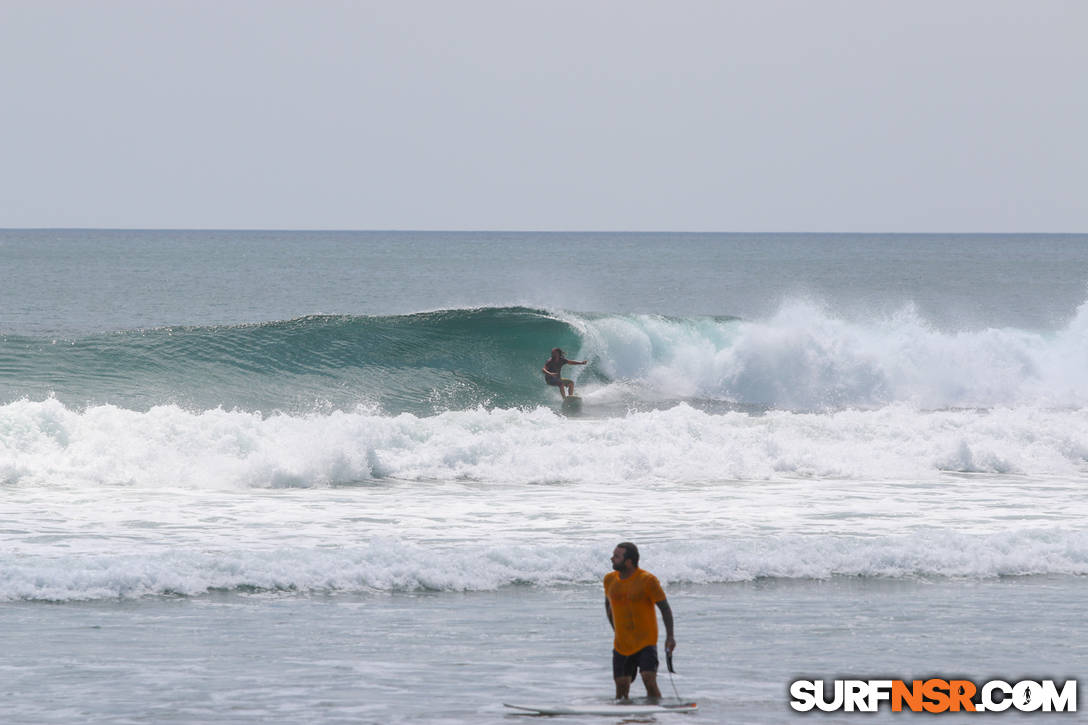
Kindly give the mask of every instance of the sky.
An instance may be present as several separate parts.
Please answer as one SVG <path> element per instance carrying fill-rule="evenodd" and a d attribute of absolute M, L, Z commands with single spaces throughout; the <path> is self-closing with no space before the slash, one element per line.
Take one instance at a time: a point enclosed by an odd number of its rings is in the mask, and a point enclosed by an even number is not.
<path fill-rule="evenodd" d="M 488 0 L 356 2 L 257 0 L 120 1 L 1 0 L 0 22 L 0 227 L 827 232 L 1088 232 L 1088 3 L 1081 0 L 743 1 Z"/>

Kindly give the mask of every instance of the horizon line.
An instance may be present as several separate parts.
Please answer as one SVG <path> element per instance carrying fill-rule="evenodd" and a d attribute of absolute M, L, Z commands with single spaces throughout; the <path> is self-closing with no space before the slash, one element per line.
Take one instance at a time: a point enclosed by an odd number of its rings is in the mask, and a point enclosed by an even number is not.
<path fill-rule="evenodd" d="M 1084 235 L 1088 232 L 1052 231 L 892 231 L 767 231 L 687 230 L 664 229 L 646 230 L 596 229 L 503 229 L 466 228 L 460 229 L 370 228 L 242 227 L 140 227 L 50 226 L 29 226 L 25 227 L 0 227 L 0 231 L 44 231 L 191 232 L 269 232 L 334 233 L 436 233 L 469 234 L 674 234 L 709 235 L 721 234 L 736 235 L 873 235 L 896 236 L 926 235 L 989 236 L 1039 235 Z"/>

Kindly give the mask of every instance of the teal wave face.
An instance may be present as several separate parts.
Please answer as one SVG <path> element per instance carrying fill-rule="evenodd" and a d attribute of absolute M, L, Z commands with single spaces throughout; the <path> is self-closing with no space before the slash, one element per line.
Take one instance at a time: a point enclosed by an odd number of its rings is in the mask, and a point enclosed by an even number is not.
<path fill-rule="evenodd" d="M 1088 358 L 1088 302 L 1064 329 L 1044 333 L 1013 329 L 942 332 L 909 309 L 886 319 L 853 322 L 806 303 L 787 304 L 770 320 L 750 321 L 727 317 L 676 318 L 645 314 L 578 314 L 517 307 L 450 310 L 389 317 L 308 317 L 283 322 L 216 327 L 164 328 L 97 335 L 63 342 L 12 336 L 0 340 L 0 403 L 24 398 L 39 400 L 53 394 L 68 406 L 112 404 L 137 410 L 171 402 L 187 409 L 227 408 L 294 413 L 373 406 L 385 413 L 431 414 L 480 406 L 510 408 L 559 403 L 557 392 L 544 384 L 540 371 L 551 347 L 562 346 L 571 358 L 588 359 L 590 365 L 566 370 L 594 416 L 624 416 L 630 409 L 668 408 L 682 401 L 707 411 L 823 411 L 905 404 L 922 409 L 1088 406 L 1088 382 L 1080 362 Z"/>
<path fill-rule="evenodd" d="M 551 400 L 538 372 L 553 345 L 577 351 L 580 337 L 570 325 L 542 311 L 518 307 L 443 311 L 384 317 L 313 316 L 288 321 L 236 326 L 169 328 L 111 333 L 67 341 L 49 341 L 24 337 L 8 337 L 0 341 L 0 395 L 4 401 L 52 396 L 72 405 L 112 404 L 138 410 L 169 402 L 196 409 L 220 408 L 293 411 L 375 405 L 390 413 L 409 412 L 419 414 L 484 405 L 510 407 Z"/>

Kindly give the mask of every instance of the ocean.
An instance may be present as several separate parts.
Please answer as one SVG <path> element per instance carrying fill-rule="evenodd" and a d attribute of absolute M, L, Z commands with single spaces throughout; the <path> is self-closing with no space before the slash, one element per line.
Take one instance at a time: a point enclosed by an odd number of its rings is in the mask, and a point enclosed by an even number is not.
<path fill-rule="evenodd" d="M 911 720 L 902 713 L 803 715 L 790 709 L 789 685 L 795 679 L 1082 679 L 1088 668 L 1088 235 L 980 235 L 0 230 L 0 665 L 5 723 L 517 723 L 502 703 L 602 703 L 611 698 L 611 638 L 600 585 L 616 542 L 632 540 L 665 589 L 676 618 L 676 676 L 659 676 L 665 696 L 700 702 L 697 715 L 659 715 L 655 721 L 774 723 L 807 717 L 826 722 Z M 566 411 L 539 371 L 555 345 L 588 365 L 564 369 L 584 401 L 581 411 Z M 1009 711 L 991 718 L 1012 722 L 1079 717 Z M 971 714 L 944 714 L 941 722 L 972 722 Z"/>

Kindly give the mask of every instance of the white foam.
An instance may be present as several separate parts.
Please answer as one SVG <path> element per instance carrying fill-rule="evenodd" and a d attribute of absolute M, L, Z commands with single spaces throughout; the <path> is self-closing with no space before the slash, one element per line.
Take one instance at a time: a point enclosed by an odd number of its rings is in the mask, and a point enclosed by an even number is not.
<path fill-rule="evenodd" d="M 0 555 L 0 601 L 29 600 L 73 601 L 171 595 L 198 596 L 212 591 L 367 592 L 492 590 L 511 585 L 554 586 L 596 584 L 604 574 L 611 541 L 579 545 L 503 546 L 468 545 L 450 548 L 382 537 L 365 546 L 339 549 L 283 548 L 266 551 L 181 551 L 85 556 L 36 557 Z M 1075 531 L 1029 530 L 987 535 L 928 532 L 902 537 L 789 536 L 662 543 L 642 547 L 652 561 L 646 564 L 665 584 L 743 582 L 761 578 L 824 579 L 836 576 L 889 577 L 985 577 L 1043 574 L 1088 575 L 1088 533 Z"/>
<path fill-rule="evenodd" d="M 792 410 L 816 410 L 847 407 L 875 407 L 902 402 L 923 408 L 1022 406 L 1088 406 L 1088 303 L 1083 304 L 1065 328 L 1055 332 L 1001 329 L 949 332 L 936 329 L 909 307 L 890 317 L 860 322 L 837 318 L 816 304 L 795 301 L 784 304 L 774 317 L 760 321 L 666 318 L 650 315 L 611 316 L 598 319 L 564 318 L 579 330 L 585 343 L 578 354 L 592 358 L 611 380 L 634 382 L 657 395 L 719 399 Z"/>
<path fill-rule="evenodd" d="M 501 482 L 557 482 L 771 480 L 786 478 L 841 478 L 887 480 L 932 480 L 945 471 L 1032 475 L 1082 476 L 1088 456 L 1088 410 L 1022 408 L 985 411 L 919 411 L 907 406 L 891 406 L 871 411 L 845 410 L 827 414 L 772 412 L 764 415 L 708 414 L 681 404 L 669 410 L 633 413 L 617 418 L 570 420 L 547 409 L 454 411 L 431 417 L 385 416 L 371 410 L 297 416 L 217 410 L 191 412 L 169 405 L 138 412 L 103 405 L 76 412 L 55 400 L 23 401 L 0 406 L 0 475 L 3 481 L 32 483 L 125 484 L 190 488 L 307 487 L 385 479 Z"/>
<path fill-rule="evenodd" d="M 103 405 L 78 411 L 49 399 L 0 405 L 0 475 L 5 485 L 0 509 L 0 599 L 95 599 L 202 593 L 212 590 L 341 591 L 478 590 L 523 583 L 544 586 L 597 582 L 613 542 L 629 538 L 648 544 L 655 572 L 670 582 L 733 582 L 762 577 L 1088 575 L 1088 500 L 1083 497 L 1088 435 L 1088 411 L 1031 408 L 925 412 L 903 405 L 828 413 L 708 414 L 687 406 L 604 419 L 567 419 L 548 409 L 459 411 L 431 417 L 385 416 L 373 410 L 294 416 L 216 410 L 192 412 L 168 405 L 142 413 Z"/>

